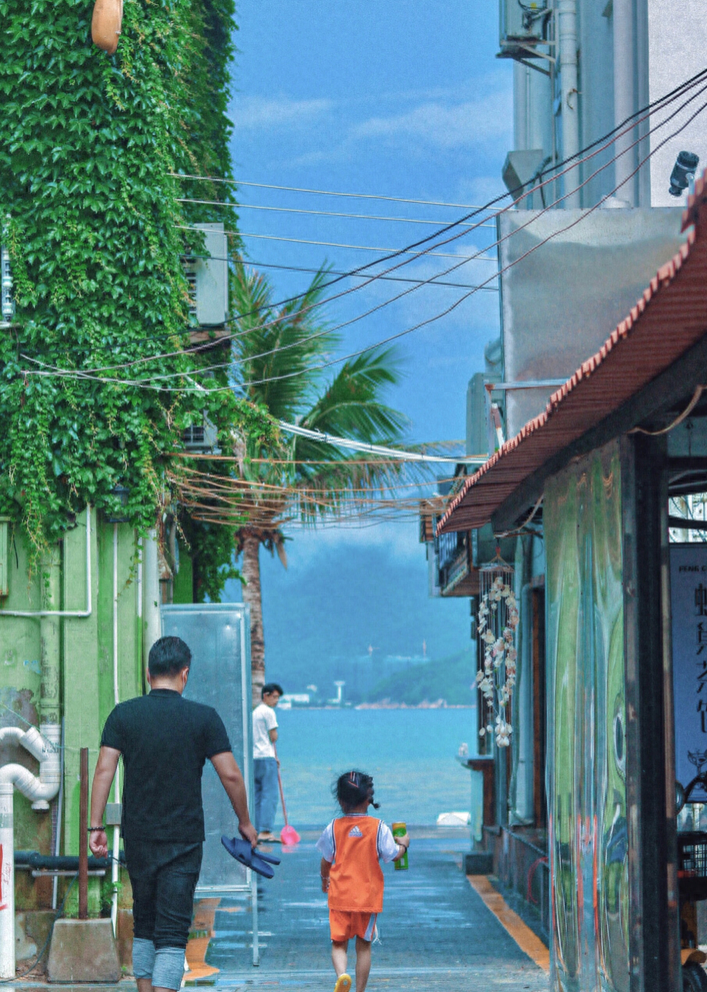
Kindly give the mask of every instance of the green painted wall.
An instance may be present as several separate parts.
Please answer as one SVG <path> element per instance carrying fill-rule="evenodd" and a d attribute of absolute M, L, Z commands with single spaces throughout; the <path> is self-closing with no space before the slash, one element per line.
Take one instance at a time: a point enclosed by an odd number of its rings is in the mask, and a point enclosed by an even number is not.
<path fill-rule="evenodd" d="M 114 703 L 113 646 L 114 554 L 117 564 L 118 699 L 123 700 L 142 694 L 145 688 L 142 652 L 142 628 L 135 532 L 127 525 L 98 520 L 93 512 L 91 532 L 91 615 L 87 617 L 64 617 L 53 620 L 0 616 L 0 726 L 40 724 L 40 711 L 49 716 L 58 709 L 64 720 L 64 805 L 61 853 L 78 854 L 79 778 L 80 747 L 88 747 L 90 775 L 94 772 L 103 724 Z M 47 574 L 29 574 L 29 553 L 20 534 L 10 529 L 9 595 L 0 599 L 0 610 L 34 610 L 44 608 L 85 611 L 87 603 L 86 516 L 84 512 L 58 549 L 53 582 L 47 583 Z M 32 812 L 29 801 L 15 791 L 16 847 L 52 852 L 52 812 Z M 43 881 L 37 884 L 27 873 L 17 872 L 17 911 L 47 907 L 52 888 Z M 23 748 L 0 747 L 0 762 L 18 761 L 37 773 L 37 763 Z M 91 883 L 90 903 L 92 912 L 100 911 L 100 879 Z M 51 668 L 53 639 L 59 658 L 59 679 L 55 689 Z M 129 904 L 129 885 L 124 887 L 120 902 Z M 45 668 L 45 699 L 41 698 L 42 664 Z M 66 905 L 70 913 L 76 897 L 73 891 Z"/>

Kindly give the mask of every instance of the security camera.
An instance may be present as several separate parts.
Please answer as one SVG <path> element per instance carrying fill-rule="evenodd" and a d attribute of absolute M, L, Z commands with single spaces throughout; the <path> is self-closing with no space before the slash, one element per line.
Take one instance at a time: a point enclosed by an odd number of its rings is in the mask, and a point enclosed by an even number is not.
<path fill-rule="evenodd" d="M 669 193 L 676 197 L 681 196 L 685 189 L 687 189 L 691 180 L 693 180 L 699 161 L 699 156 L 693 153 L 686 151 L 681 151 L 678 155 L 670 177 L 670 184 Z"/>

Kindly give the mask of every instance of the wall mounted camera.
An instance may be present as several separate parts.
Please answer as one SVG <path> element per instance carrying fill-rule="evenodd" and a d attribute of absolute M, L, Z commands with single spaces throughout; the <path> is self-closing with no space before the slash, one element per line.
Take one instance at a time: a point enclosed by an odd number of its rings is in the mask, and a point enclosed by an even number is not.
<path fill-rule="evenodd" d="M 670 184 L 669 193 L 678 198 L 686 190 L 693 179 L 699 163 L 699 156 L 693 153 L 686 151 L 681 151 L 678 156 L 670 177 Z"/>

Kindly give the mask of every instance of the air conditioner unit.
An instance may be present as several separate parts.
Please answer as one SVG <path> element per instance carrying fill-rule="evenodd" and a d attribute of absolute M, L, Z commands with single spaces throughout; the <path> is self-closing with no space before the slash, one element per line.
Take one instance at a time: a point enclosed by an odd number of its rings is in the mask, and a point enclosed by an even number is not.
<path fill-rule="evenodd" d="M 6 249 L 0 245 L 0 327 L 7 327 L 11 326 L 15 310 L 12 292 L 13 283 L 12 278 L 9 255 Z"/>
<path fill-rule="evenodd" d="M 197 255 L 188 257 L 185 262 L 185 275 L 187 280 L 190 303 L 189 313 L 191 325 L 197 327 L 220 327 L 226 322 L 228 311 L 228 245 L 223 223 L 203 223 L 194 225 L 195 230 L 204 231 L 204 250 Z"/>
<path fill-rule="evenodd" d="M 193 453 L 213 453 L 217 454 L 221 452 L 218 446 L 218 438 L 217 429 L 208 418 L 204 417 L 202 424 L 192 425 L 183 432 L 182 439 L 185 451 Z"/>
<path fill-rule="evenodd" d="M 552 12 L 546 0 L 500 0 L 500 57 L 521 58 L 533 57 L 532 47 L 547 40 L 547 25 Z"/>

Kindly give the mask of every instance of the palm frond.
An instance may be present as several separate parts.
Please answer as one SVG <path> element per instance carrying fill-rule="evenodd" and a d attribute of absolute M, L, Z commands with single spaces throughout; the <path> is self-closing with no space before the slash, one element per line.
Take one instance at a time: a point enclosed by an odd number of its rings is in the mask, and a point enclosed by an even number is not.
<path fill-rule="evenodd" d="M 299 415 L 304 403 L 312 397 L 322 374 L 315 368 L 337 343 L 338 337 L 328 330 L 317 306 L 325 291 L 323 285 L 327 269 L 319 271 L 302 297 L 278 308 L 271 306 L 272 290 L 266 278 L 240 265 L 235 274 L 234 302 L 241 315 L 234 340 L 234 381 L 243 384 L 248 397 L 268 409 L 274 417 L 286 419 Z"/>

